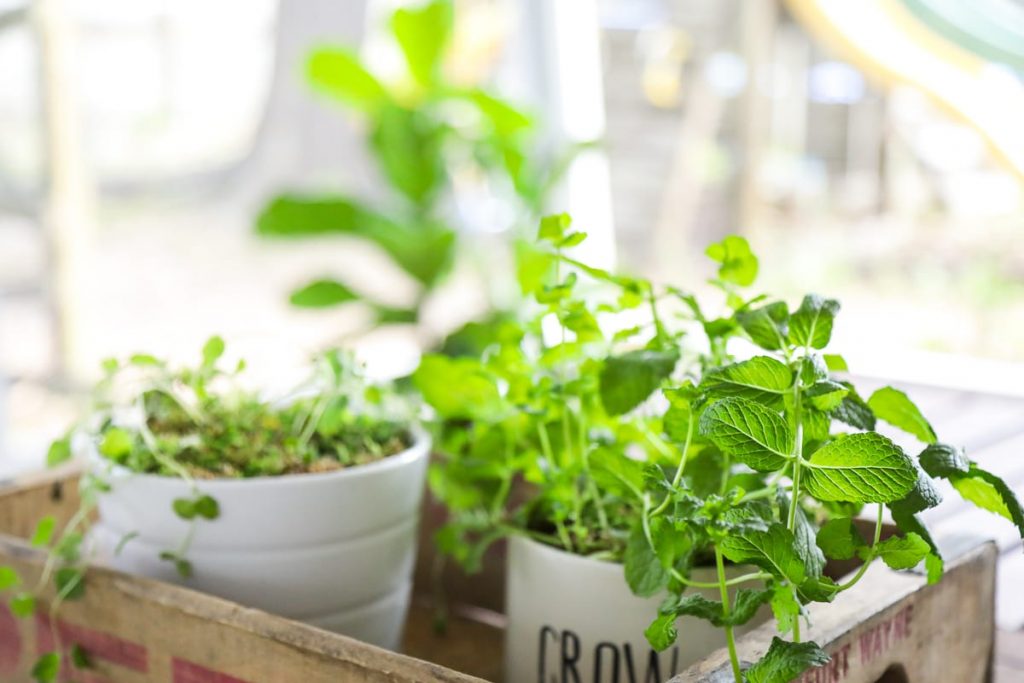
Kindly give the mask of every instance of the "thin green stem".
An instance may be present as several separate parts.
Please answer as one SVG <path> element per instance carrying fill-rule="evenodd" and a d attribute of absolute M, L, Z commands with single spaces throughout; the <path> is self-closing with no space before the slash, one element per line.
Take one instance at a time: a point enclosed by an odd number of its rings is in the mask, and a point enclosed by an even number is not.
<path fill-rule="evenodd" d="M 683 447 L 680 456 L 680 461 L 672 481 L 672 487 L 677 488 L 681 481 L 687 460 L 687 455 L 691 444 L 693 433 L 693 420 L 692 417 L 687 426 L 687 433 Z M 651 514 L 652 518 L 660 515 L 670 504 L 672 499 L 672 495 L 667 495 L 655 510 Z"/>
<path fill-rule="evenodd" d="M 715 553 L 716 566 L 722 606 L 723 619 L 728 622 L 731 612 L 728 588 L 725 576 L 723 556 L 716 546 Z M 733 675 L 736 683 L 743 683 L 743 679 L 736 649 L 733 627 L 727 623 L 724 628 Z"/>
<path fill-rule="evenodd" d="M 678 582 L 691 588 L 714 589 L 719 587 L 721 583 L 715 582 L 706 582 L 694 581 L 685 577 L 678 570 L 669 569 L 671 576 Z M 735 577 L 726 581 L 725 585 L 729 587 L 755 581 L 763 581 L 771 578 L 771 574 L 764 572 L 755 572 Z"/>
<path fill-rule="evenodd" d="M 838 586 L 838 591 L 844 591 L 850 589 L 859 582 L 866 572 L 869 566 L 877 555 L 877 547 L 880 541 L 881 532 L 883 521 L 884 505 L 879 502 L 876 525 L 874 533 L 872 546 L 867 557 L 857 572 L 849 581 Z"/>

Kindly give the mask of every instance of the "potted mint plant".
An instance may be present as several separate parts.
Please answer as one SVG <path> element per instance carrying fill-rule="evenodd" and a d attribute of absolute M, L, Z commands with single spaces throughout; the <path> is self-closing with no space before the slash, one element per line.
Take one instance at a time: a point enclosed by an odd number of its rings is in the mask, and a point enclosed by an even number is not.
<path fill-rule="evenodd" d="M 649 282 L 588 267 L 565 254 L 585 236 L 571 230 L 567 215 L 546 217 L 540 224 L 540 242 L 518 270 L 521 288 L 535 300 L 535 316 L 522 323 L 508 323 L 498 330 L 497 341 L 478 358 L 425 357 L 413 380 L 440 418 L 439 461 L 428 477 L 434 494 L 448 505 L 450 522 L 438 533 L 439 548 L 472 571 L 479 566 L 483 551 L 496 539 L 508 536 L 506 679 L 523 680 L 570 670 L 585 680 L 632 676 L 639 680 L 665 680 L 715 647 L 720 639 L 712 627 L 693 621 L 678 644 L 660 656 L 645 640 L 644 630 L 667 587 L 668 573 L 648 566 L 649 536 L 657 538 L 669 530 L 660 501 L 646 491 L 650 481 L 682 478 L 682 464 L 697 454 L 689 444 L 671 439 L 656 404 L 668 379 L 697 373 L 701 357 L 681 351 L 681 329 L 668 319 L 669 309 Z M 676 574 L 672 579 L 700 591 L 717 590 L 713 566 Z M 728 569 L 732 578 L 761 574 L 757 568 L 738 565 Z M 525 485 L 525 501 L 509 495 Z M 669 565 L 675 552 L 665 547 L 662 556 Z M 610 317 L 618 323 L 618 332 L 608 332 Z"/>
<path fill-rule="evenodd" d="M 136 355 L 123 362 L 107 361 L 94 408 L 84 422 L 51 448 L 49 463 L 57 464 L 77 455 L 88 464 L 80 486 L 83 507 L 64 529 L 58 530 L 52 517 L 41 520 L 33 543 L 52 549 L 40 590 L 53 578 L 59 602 L 79 596 L 85 588 L 87 561 L 95 560 L 120 570 L 173 582 L 394 649 L 398 647 L 410 596 L 421 498 L 431 439 L 415 423 L 415 405 L 384 387 L 367 384 L 353 358 L 334 351 L 319 358 L 313 378 L 281 400 L 268 400 L 238 384 L 243 362 L 230 371 L 220 369 L 224 342 L 215 336 L 205 344 L 198 367 L 176 368 L 150 355 Z M 10 604 L 16 615 L 32 615 L 35 590 L 15 593 Z"/>

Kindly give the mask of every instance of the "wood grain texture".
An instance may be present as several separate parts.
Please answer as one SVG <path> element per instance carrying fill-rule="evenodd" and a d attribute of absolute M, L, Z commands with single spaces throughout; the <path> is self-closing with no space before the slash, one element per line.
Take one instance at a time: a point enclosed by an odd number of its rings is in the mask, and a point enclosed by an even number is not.
<path fill-rule="evenodd" d="M 829 665 L 809 671 L 799 680 L 803 683 L 876 683 L 888 671 L 903 670 L 909 683 L 987 683 L 994 642 L 994 575 L 997 555 L 994 544 L 985 542 L 951 561 L 942 582 L 929 587 L 921 575 L 893 572 L 876 561 L 859 584 L 830 604 L 809 606 L 811 627 L 803 636 L 818 643 L 833 657 Z M 672 680 L 672 683 L 732 683 L 727 654 L 724 648 Z M 750 663 L 763 655 L 776 632 L 773 624 L 767 624 L 737 641 L 740 658 Z"/>

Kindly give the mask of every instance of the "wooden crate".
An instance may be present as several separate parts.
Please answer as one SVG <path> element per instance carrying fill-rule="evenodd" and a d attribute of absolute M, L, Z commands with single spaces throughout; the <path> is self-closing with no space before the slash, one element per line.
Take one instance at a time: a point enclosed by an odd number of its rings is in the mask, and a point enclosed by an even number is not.
<path fill-rule="evenodd" d="M 417 681 L 501 681 L 502 651 L 501 605 L 503 600 L 502 547 L 494 549 L 487 573 L 468 579 L 450 571 L 436 575 L 429 535 L 441 512 L 427 505 L 416 593 L 407 624 L 402 655 L 190 590 L 100 568 L 90 570 L 85 598 L 63 604 L 55 620 L 43 609 L 34 620 L 16 620 L 5 607 L 0 608 L 0 681 L 25 681 L 38 653 L 51 649 L 55 631 L 64 643 L 77 642 L 90 654 L 95 668 L 73 675 L 79 683 L 132 683 L 144 681 L 183 683 L 285 683 Z M 813 626 L 808 633 L 833 654 L 833 664 L 802 679 L 808 683 L 897 683 L 970 683 L 983 681 L 992 645 L 994 548 L 976 545 L 951 565 L 942 584 L 926 588 L 922 577 L 873 566 L 856 590 L 843 595 L 832 607 L 812 610 Z M 0 490 L 0 563 L 12 563 L 30 582 L 40 573 L 45 555 L 24 541 L 44 514 L 66 520 L 77 508 L 77 474 L 69 470 L 32 477 Z M 730 681 L 723 653 L 715 653 L 675 681 Z M 452 608 L 444 635 L 437 633 L 428 593 L 437 583 L 443 584 Z M 772 632 L 769 625 L 750 634 L 739 643 L 741 653 L 752 660 L 770 643 Z M 902 665 L 910 678 L 878 678 L 892 665 Z"/>

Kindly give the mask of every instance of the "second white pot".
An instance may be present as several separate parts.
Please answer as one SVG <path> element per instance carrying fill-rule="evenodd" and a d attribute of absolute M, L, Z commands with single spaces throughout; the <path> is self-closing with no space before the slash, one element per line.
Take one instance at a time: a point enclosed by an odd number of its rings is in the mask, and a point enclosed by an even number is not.
<path fill-rule="evenodd" d="M 413 445 L 405 451 L 372 463 L 326 473 L 199 481 L 198 490 L 218 500 L 221 515 L 214 521 L 198 520 L 186 556 L 193 566 L 193 577 L 184 580 L 171 563 L 158 558 L 161 551 L 175 550 L 189 533 L 189 523 L 172 512 L 173 500 L 194 496 L 188 484 L 179 478 L 137 474 L 92 458 L 112 489 L 99 497 L 99 519 L 91 535 L 103 558 L 116 569 L 172 582 L 348 635 L 390 649 L 398 649 L 409 599 L 416 546 L 418 521 L 430 445 L 429 436 L 417 429 Z M 116 545 L 129 533 L 134 535 L 117 554 Z"/>
<path fill-rule="evenodd" d="M 723 632 L 702 620 L 687 618 L 678 621 L 679 641 L 661 654 L 651 649 L 643 633 L 656 616 L 662 597 L 642 598 L 633 595 L 625 581 L 622 564 L 585 558 L 518 536 L 509 540 L 506 604 L 508 623 L 506 634 L 506 680 L 517 683 L 553 681 L 599 683 L 625 681 L 660 683 L 725 644 Z M 713 567 L 694 571 L 693 580 L 712 583 L 716 578 Z M 764 621 L 769 613 L 763 611 L 737 633 L 741 633 Z M 749 567 L 728 567 L 730 578 L 753 570 Z M 697 591 L 710 599 L 719 599 L 718 589 Z"/>

